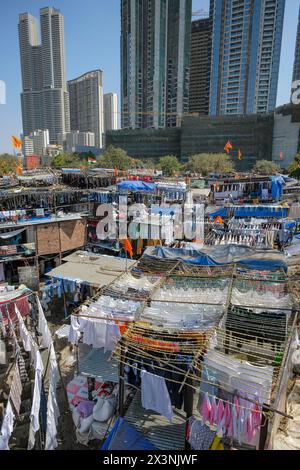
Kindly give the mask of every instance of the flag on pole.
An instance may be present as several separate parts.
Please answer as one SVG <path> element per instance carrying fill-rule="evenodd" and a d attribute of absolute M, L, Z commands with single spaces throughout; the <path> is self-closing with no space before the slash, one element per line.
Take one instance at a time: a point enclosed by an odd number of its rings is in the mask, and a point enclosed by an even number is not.
<path fill-rule="evenodd" d="M 93 164 L 97 163 L 97 161 L 94 157 L 90 156 L 88 156 L 88 164 Z"/>
<path fill-rule="evenodd" d="M 128 239 L 123 239 L 125 240 L 121 240 L 124 246 L 125 251 L 126 251 L 132 259 L 133 256 L 133 249 L 131 243 Z"/>
<path fill-rule="evenodd" d="M 232 150 L 233 146 L 232 148 L 232 145 L 230 141 L 228 141 L 225 146 L 224 148 L 225 152 L 229 155 L 231 150 Z"/>
<path fill-rule="evenodd" d="M 23 143 L 17 136 L 13 135 L 12 138 L 12 144 L 13 148 L 19 150 L 17 149 L 21 149 L 21 148 L 23 144 Z"/>
<path fill-rule="evenodd" d="M 238 149 L 238 160 L 242 160 L 242 154 L 240 149 Z"/>
<path fill-rule="evenodd" d="M 117 167 L 116 169 L 115 167 L 114 172 L 115 177 L 118 177 L 119 173 L 119 171 Z"/>

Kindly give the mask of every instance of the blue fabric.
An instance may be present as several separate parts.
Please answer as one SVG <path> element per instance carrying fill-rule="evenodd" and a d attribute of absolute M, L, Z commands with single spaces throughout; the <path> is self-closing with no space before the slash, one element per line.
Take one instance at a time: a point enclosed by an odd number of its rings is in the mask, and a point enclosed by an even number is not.
<path fill-rule="evenodd" d="M 193 264 L 201 266 L 221 266 L 233 264 L 233 263 L 241 265 L 250 269 L 256 269 L 271 270 L 283 269 L 287 272 L 287 265 L 282 261 L 269 259 L 263 260 L 253 259 L 250 257 L 246 259 L 237 259 L 234 261 L 225 261 L 219 262 L 211 256 L 199 250 L 189 250 L 178 248 L 168 248 L 157 246 L 155 248 L 154 255 L 149 255 L 148 253 L 144 253 L 144 257 L 167 259 L 175 259 L 189 264 Z"/>
<path fill-rule="evenodd" d="M 222 217 L 226 217 L 228 216 L 229 208 L 224 207 L 224 208 L 219 209 L 211 213 L 207 214 L 209 218 L 214 218 L 218 216 Z"/>
<path fill-rule="evenodd" d="M 133 427 L 126 423 L 122 417 L 118 417 L 118 418 L 111 431 L 101 448 L 102 451 L 109 450 L 156 450 L 155 446 L 139 432 Z"/>
<path fill-rule="evenodd" d="M 279 260 L 263 260 L 249 259 L 247 260 L 241 260 L 237 263 L 240 265 L 248 268 L 249 269 L 258 270 L 262 270 L 275 271 L 279 269 L 283 269 L 286 273 L 288 271 L 287 264 Z"/>
<path fill-rule="evenodd" d="M 118 184 L 118 189 L 121 190 L 144 191 L 154 191 L 156 187 L 155 184 L 141 181 L 123 181 Z"/>
<path fill-rule="evenodd" d="M 288 212 L 288 208 L 277 207 L 273 206 L 268 206 L 260 205 L 258 206 L 246 206 L 236 207 L 234 210 L 234 216 L 243 218 L 246 217 L 252 217 L 265 218 L 265 217 L 282 218 L 287 217 Z"/>
<path fill-rule="evenodd" d="M 272 178 L 271 176 L 272 188 L 272 197 L 273 199 L 278 201 L 281 198 L 283 190 L 283 186 L 285 185 L 285 181 L 283 177 L 281 176 L 273 176 Z"/>
<path fill-rule="evenodd" d="M 296 225 L 296 221 L 291 220 L 288 220 L 284 221 L 284 228 L 287 229 L 292 230 Z"/>

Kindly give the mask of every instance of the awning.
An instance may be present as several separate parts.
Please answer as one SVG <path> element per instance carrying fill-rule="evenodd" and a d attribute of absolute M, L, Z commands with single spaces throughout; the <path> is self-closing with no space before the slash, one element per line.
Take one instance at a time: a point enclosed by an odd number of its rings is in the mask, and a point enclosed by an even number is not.
<path fill-rule="evenodd" d="M 69 261 L 55 268 L 46 275 L 56 279 L 63 279 L 92 285 L 100 287 L 104 287 L 116 279 L 123 272 L 125 272 L 126 268 L 131 269 L 132 265 L 135 264 L 135 261 L 102 255 L 103 256 L 96 256 L 91 253 L 79 252 L 79 254 L 73 254 L 65 258 Z"/>
<path fill-rule="evenodd" d="M 18 235 L 27 229 L 25 228 L 20 229 L 15 231 L 6 232 L 4 233 L 0 233 L 0 238 L 3 239 L 8 239 L 14 237 Z"/>

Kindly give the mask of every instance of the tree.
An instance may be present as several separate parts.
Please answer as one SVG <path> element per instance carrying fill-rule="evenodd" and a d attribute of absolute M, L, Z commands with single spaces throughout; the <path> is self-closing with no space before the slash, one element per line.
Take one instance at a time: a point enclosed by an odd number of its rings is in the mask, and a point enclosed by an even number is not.
<path fill-rule="evenodd" d="M 15 173 L 17 168 L 21 165 L 21 160 L 18 158 L 12 155 L 6 153 L 0 155 L 0 174 L 1 176 L 10 174 L 11 173 Z"/>
<path fill-rule="evenodd" d="M 258 160 L 254 166 L 252 170 L 252 172 L 260 175 L 273 175 L 280 172 L 280 169 L 278 165 L 271 161 L 267 160 Z"/>
<path fill-rule="evenodd" d="M 78 154 L 74 153 L 75 154 L 64 152 L 60 152 L 59 155 L 55 156 L 51 162 L 51 166 L 57 168 L 79 168 L 84 165 L 85 162 L 86 164 L 86 158 L 82 157 Z"/>
<path fill-rule="evenodd" d="M 222 174 L 227 173 L 231 173 L 235 171 L 235 165 L 233 159 L 229 156 L 221 153 L 219 154 L 201 154 L 193 155 L 185 165 L 184 169 L 191 172 L 196 173 L 202 174 L 204 177 L 210 173 L 218 173 Z"/>
<path fill-rule="evenodd" d="M 126 151 L 120 148 L 115 147 L 110 145 L 99 159 L 99 163 L 100 167 L 113 169 L 116 168 L 120 170 L 126 170 L 135 166 L 135 160 L 129 157 Z"/>
<path fill-rule="evenodd" d="M 180 170 L 181 166 L 179 161 L 178 160 L 175 156 L 169 155 L 170 156 L 165 156 L 160 158 L 158 166 L 158 169 L 168 176 L 173 176 L 176 172 Z"/>
<path fill-rule="evenodd" d="M 293 163 L 289 166 L 288 170 L 291 177 L 295 178 L 300 179 L 300 153 L 298 153 L 295 158 Z"/>

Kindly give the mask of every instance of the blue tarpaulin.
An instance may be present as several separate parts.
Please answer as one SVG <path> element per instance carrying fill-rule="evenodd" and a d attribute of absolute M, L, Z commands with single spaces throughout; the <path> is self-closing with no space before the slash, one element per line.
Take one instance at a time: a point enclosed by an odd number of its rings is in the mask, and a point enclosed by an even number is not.
<path fill-rule="evenodd" d="M 111 450 L 157 450 L 152 443 L 133 427 L 124 421 L 123 417 L 118 417 L 118 418 L 104 443 L 100 450 L 104 451 Z"/>
<path fill-rule="evenodd" d="M 120 190 L 139 191 L 154 191 L 156 187 L 155 184 L 141 181 L 123 181 L 118 184 L 118 189 Z"/>
<path fill-rule="evenodd" d="M 287 264 L 278 257 L 272 255 L 269 250 L 256 250 L 255 248 L 243 246 L 239 247 L 235 245 L 225 245 L 227 246 L 215 247 L 213 251 L 208 249 L 204 251 L 198 250 L 192 250 L 181 248 L 169 248 L 157 246 L 150 251 L 146 250 L 143 256 L 162 259 L 172 259 L 184 262 L 188 264 L 192 264 L 200 266 L 221 266 L 233 264 L 240 264 L 249 269 L 260 269 L 273 271 L 274 270 L 283 269 L 287 271 Z"/>
<path fill-rule="evenodd" d="M 288 208 L 278 207 L 279 206 L 256 205 L 251 206 L 243 206 L 234 208 L 234 216 L 243 218 L 246 217 L 250 217 L 265 218 L 265 217 L 282 218 L 287 217 L 288 212 Z"/>
<path fill-rule="evenodd" d="M 207 214 L 209 218 L 216 218 L 218 216 L 223 217 L 227 217 L 229 213 L 229 208 L 223 207 L 225 208 L 221 208 L 211 213 Z"/>

